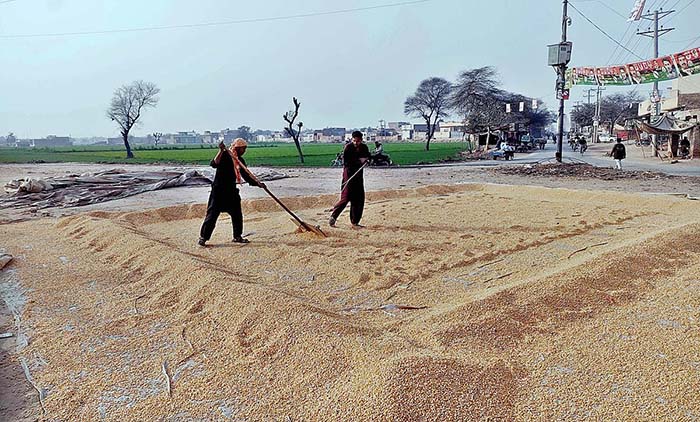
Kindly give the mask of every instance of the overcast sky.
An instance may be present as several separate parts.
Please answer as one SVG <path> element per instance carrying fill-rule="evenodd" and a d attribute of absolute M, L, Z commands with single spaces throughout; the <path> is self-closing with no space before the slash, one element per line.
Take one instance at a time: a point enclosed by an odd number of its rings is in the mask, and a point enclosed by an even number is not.
<path fill-rule="evenodd" d="M 114 89 L 138 78 L 156 83 L 162 91 L 158 108 L 146 112 L 136 134 L 185 130 L 217 130 L 247 125 L 256 128 L 280 129 L 283 114 L 291 105 L 292 95 L 301 99 L 301 119 L 308 128 L 377 125 L 377 120 L 405 120 L 402 103 L 424 77 L 441 76 L 453 81 L 461 70 L 489 65 L 498 67 L 504 88 L 542 99 L 554 110 L 554 72 L 546 66 L 546 45 L 560 41 L 561 0 L 433 0 L 400 6 L 301 18 L 154 31 L 23 38 L 7 38 L 16 35 L 95 31 L 277 17 L 399 3 L 403 0 L 197 0 L 0 0 L 0 134 L 12 131 L 19 137 L 42 137 L 50 134 L 74 136 L 117 136 L 116 127 L 104 115 Z M 651 40 L 633 35 L 637 23 L 629 29 L 625 19 L 612 11 L 627 15 L 635 0 L 579 0 L 572 3 L 608 33 L 645 58 L 651 56 Z M 636 61 L 629 53 L 612 55 L 616 45 L 571 9 L 570 39 L 574 42 L 573 65 L 601 65 Z M 666 19 L 678 29 L 663 37 L 661 53 L 680 51 L 700 35 L 696 17 L 700 15 L 700 0 L 648 0 L 647 4 L 686 9 Z M 583 87 L 572 91 L 572 100 L 582 100 Z"/>

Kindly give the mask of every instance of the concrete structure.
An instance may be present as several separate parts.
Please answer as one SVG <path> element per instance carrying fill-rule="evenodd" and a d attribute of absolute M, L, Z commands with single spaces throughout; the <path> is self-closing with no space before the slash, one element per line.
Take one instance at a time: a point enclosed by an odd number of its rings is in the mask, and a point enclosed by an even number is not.
<path fill-rule="evenodd" d="M 203 135 L 201 135 L 203 144 L 204 143 L 211 144 L 218 144 L 220 141 L 222 137 L 220 132 L 217 132 L 205 131 Z"/>
<path fill-rule="evenodd" d="M 413 135 L 412 139 L 415 141 L 425 141 L 427 138 L 427 134 L 428 128 L 427 124 L 414 124 L 413 127 Z M 439 126 L 436 130 L 437 131 L 439 130 Z"/>
<path fill-rule="evenodd" d="M 386 127 L 390 129 L 393 129 L 399 131 L 403 128 L 407 126 L 411 126 L 411 123 L 407 122 L 387 122 Z"/>
<path fill-rule="evenodd" d="M 41 139 L 34 139 L 30 140 L 31 146 L 35 148 L 65 147 L 74 145 L 70 137 L 66 137 L 50 135 L 45 138 Z"/>
<path fill-rule="evenodd" d="M 435 135 L 435 139 L 448 140 L 459 140 L 463 139 L 466 129 L 463 122 L 439 122 L 439 130 L 436 130 Z"/>
<path fill-rule="evenodd" d="M 179 132 L 173 135 L 174 143 L 177 144 L 202 144 L 202 137 L 195 132 Z"/>
<path fill-rule="evenodd" d="M 14 146 L 17 148 L 29 148 L 33 146 L 32 144 L 32 140 L 27 139 L 21 140 L 23 139 L 17 139 L 15 142 Z"/>
<path fill-rule="evenodd" d="M 345 140 L 346 132 L 346 128 L 332 127 L 334 128 L 326 128 L 319 130 L 314 131 L 312 138 L 315 142 L 337 143 L 341 143 Z"/>
<path fill-rule="evenodd" d="M 700 126 L 698 126 L 700 113 L 700 74 L 692 76 L 681 78 L 674 80 L 672 88 L 672 92 L 676 92 L 677 102 L 677 110 L 672 114 L 678 119 L 690 123 L 695 123 L 696 127 L 682 136 L 689 138 L 691 145 L 691 156 L 694 158 L 700 158 Z M 671 144 L 668 149 L 672 149 Z"/>

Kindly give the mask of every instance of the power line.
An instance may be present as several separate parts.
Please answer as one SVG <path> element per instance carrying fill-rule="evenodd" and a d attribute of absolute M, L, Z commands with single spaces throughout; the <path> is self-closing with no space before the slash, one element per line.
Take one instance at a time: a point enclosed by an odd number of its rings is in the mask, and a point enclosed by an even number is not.
<path fill-rule="evenodd" d="M 664 39 L 665 42 L 674 43 L 685 43 L 689 41 L 693 41 L 699 38 L 686 38 L 688 39 L 676 40 L 668 39 Z"/>
<path fill-rule="evenodd" d="M 630 34 L 628 39 L 625 43 L 625 46 L 629 46 L 634 40 L 634 44 L 631 48 L 632 52 L 636 52 L 641 43 L 643 39 L 635 36 L 637 31 L 638 33 L 644 21 L 640 20 L 637 24 L 636 30 Z M 625 63 L 634 55 L 621 49 L 615 61 L 615 62 L 619 63 Z M 649 10 L 654 8 L 659 0 L 654 0 L 647 6 Z"/>
<path fill-rule="evenodd" d="M 691 41 L 688 45 L 683 48 L 683 50 L 685 50 L 689 48 L 693 45 L 699 40 L 700 40 L 700 36 Z"/>
<path fill-rule="evenodd" d="M 676 3 L 675 3 L 669 8 L 671 9 L 675 8 L 682 0 L 677 0 Z M 662 5 L 661 10 L 663 7 Z M 692 1 L 691 2 L 692 4 Z"/>
<path fill-rule="evenodd" d="M 608 38 L 624 49 L 631 53 L 640 59 L 643 59 L 637 55 L 611 36 L 604 30 L 590 19 L 571 3 L 570 2 L 570 6 L 585 19 Z"/>
<path fill-rule="evenodd" d="M 681 11 L 682 12 L 690 6 L 696 1 L 694 0 L 690 0 L 686 5 L 676 12 L 677 14 L 668 21 L 666 22 L 669 23 L 673 21 L 673 20 L 679 16 L 680 16 Z M 679 2 L 680 4 L 680 0 L 675 4 L 673 5 L 672 10 Z"/>
<path fill-rule="evenodd" d="M 623 36 L 622 40 L 625 46 L 629 48 L 634 39 L 636 41 L 635 45 L 630 48 L 631 50 L 635 51 L 641 41 L 639 37 L 635 37 L 635 33 L 639 30 L 641 26 L 641 22 L 638 22 L 634 32 L 630 32 L 626 41 Z M 610 62 L 622 63 L 624 58 L 625 59 L 631 55 L 623 49 L 619 49 L 614 59 L 611 58 Z M 630 22 L 630 29 L 632 28 L 633 22 Z"/>
<path fill-rule="evenodd" d="M 606 66 L 611 64 L 611 62 L 613 58 L 617 54 L 619 47 L 620 46 L 616 46 L 606 63 Z M 621 39 L 624 41 L 624 40 L 632 26 L 632 25 L 631 21 L 627 26 L 627 27 Z M 625 45 L 627 44 L 626 42 Z"/>
<path fill-rule="evenodd" d="M 600 0 L 576 0 L 580 3 L 585 2 L 596 2 L 602 5 L 616 14 L 622 18 L 626 20 L 628 17 L 624 15 L 620 12 L 607 4 Z"/>
<path fill-rule="evenodd" d="M 433 0 L 413 0 L 400 2 L 364 7 L 346 9 L 281 16 L 233 20 L 201 23 L 130 28 L 105 30 L 53 33 L 33 34 L 22 34 L 0 35 L 0 38 L 9 39 L 28 38 L 51 37 L 79 36 L 86 35 L 97 35 L 117 33 L 140 32 L 166 30 L 189 28 L 196 28 L 263 22 L 297 19 L 311 17 L 350 13 L 354 12 L 404 6 L 428 2 Z M 4 2 L 17 0 L 2 0 Z"/>

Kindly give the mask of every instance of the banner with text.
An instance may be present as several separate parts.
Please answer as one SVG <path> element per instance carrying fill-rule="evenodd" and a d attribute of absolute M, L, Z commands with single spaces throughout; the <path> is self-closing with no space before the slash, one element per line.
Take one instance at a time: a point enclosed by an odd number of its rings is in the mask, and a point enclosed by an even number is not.
<path fill-rule="evenodd" d="M 687 76 L 691 76 L 696 74 L 700 74 L 700 48 L 695 48 L 679 53 L 673 55 L 674 60 L 676 64 L 681 77 Z"/>
<path fill-rule="evenodd" d="M 577 85 L 622 86 L 660 82 L 700 74 L 700 48 L 694 48 L 679 53 L 657 58 L 629 64 L 604 67 L 576 67 L 568 70 L 566 76 L 566 87 Z"/>
<path fill-rule="evenodd" d="M 612 66 L 610 67 L 596 68 L 596 77 L 599 85 L 606 86 L 620 86 L 631 85 L 632 83 L 626 66 Z"/>

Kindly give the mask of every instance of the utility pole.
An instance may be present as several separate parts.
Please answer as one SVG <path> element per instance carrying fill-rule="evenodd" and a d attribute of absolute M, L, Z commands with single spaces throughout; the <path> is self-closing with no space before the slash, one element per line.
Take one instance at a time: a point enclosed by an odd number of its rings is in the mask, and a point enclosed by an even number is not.
<path fill-rule="evenodd" d="M 582 104 L 582 101 L 575 101 L 573 107 L 572 106 L 573 111 L 578 111 Z M 573 121 L 573 118 L 572 121 L 572 125 L 574 128 L 574 132 L 576 133 L 580 133 L 580 126 Z"/>
<path fill-rule="evenodd" d="M 659 37 L 675 29 L 676 28 L 663 28 L 663 26 L 659 27 L 659 20 L 675 12 L 675 10 L 665 11 L 662 9 L 658 9 L 651 13 L 650 12 L 640 17 L 653 22 L 653 29 L 648 29 L 647 31 L 637 32 L 637 35 L 645 36 L 653 39 L 654 45 L 654 57 L 655 59 L 659 57 Z M 661 111 L 661 98 L 658 87 L 658 82 L 654 82 L 653 86 L 652 101 L 654 105 L 652 112 L 652 116 L 659 116 Z M 658 152 L 657 135 L 652 135 L 652 142 L 654 150 L 654 156 L 658 156 Z"/>
<path fill-rule="evenodd" d="M 592 143 L 598 143 L 598 131 L 600 122 L 601 102 L 601 91 L 605 90 L 605 88 L 598 86 L 596 90 L 596 101 L 595 112 L 593 120 L 593 126 Z M 592 90 L 589 90 L 589 95 Z"/>
<path fill-rule="evenodd" d="M 586 94 L 583 96 L 587 97 L 587 104 L 591 104 L 592 93 L 597 91 L 595 90 L 597 89 L 590 88 L 586 90 Z"/>
<path fill-rule="evenodd" d="M 564 123 L 565 109 L 565 97 L 562 95 L 559 106 L 558 137 L 557 142 L 556 162 L 562 163 L 563 147 Z M 568 0 L 563 0 L 562 27 L 562 32 L 561 43 L 562 45 L 567 43 L 567 28 L 570 23 L 570 19 L 568 16 Z M 568 61 L 567 62 L 559 65 L 559 78 L 563 81 L 565 80 Z"/>

